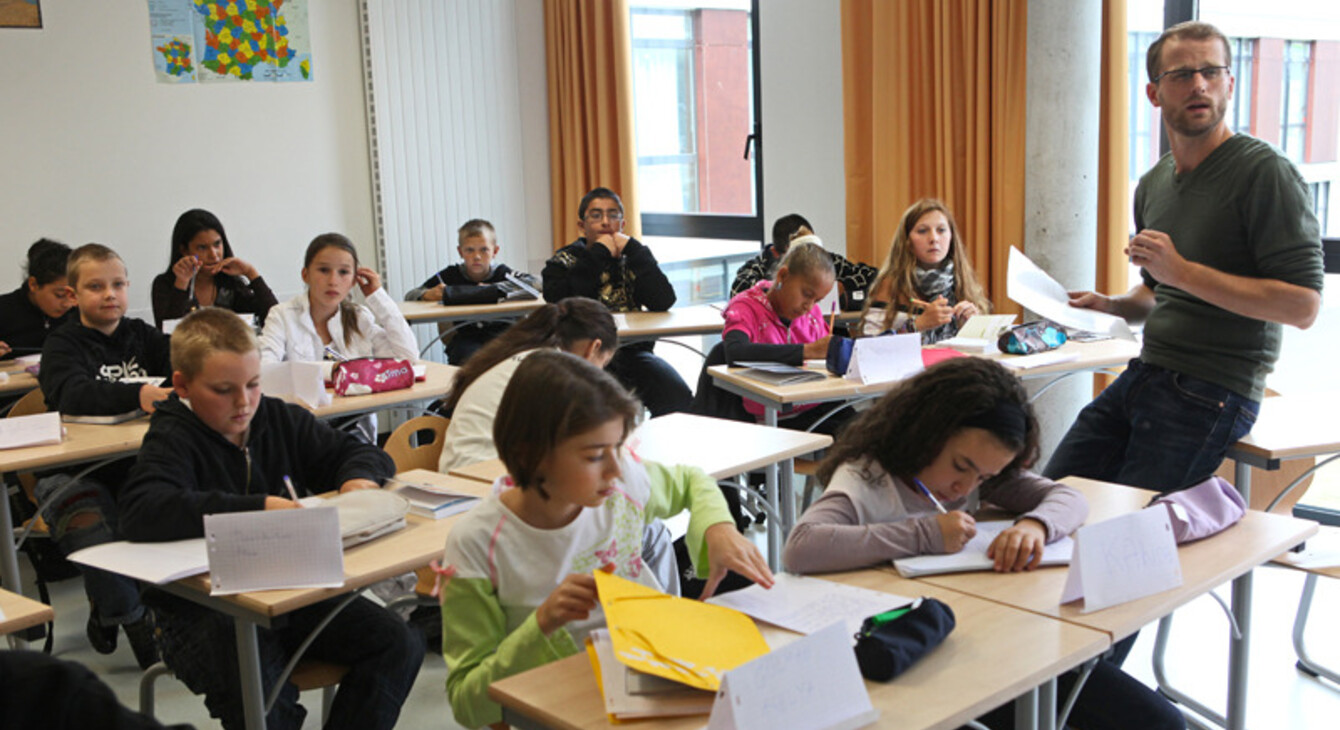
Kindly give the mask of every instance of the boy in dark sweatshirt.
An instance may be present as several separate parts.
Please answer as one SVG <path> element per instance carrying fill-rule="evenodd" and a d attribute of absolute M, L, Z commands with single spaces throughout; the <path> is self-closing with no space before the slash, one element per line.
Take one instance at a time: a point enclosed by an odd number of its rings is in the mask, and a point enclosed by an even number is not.
<path fill-rule="evenodd" d="M 492 304 L 507 299 L 533 299 L 534 295 L 508 280 L 509 274 L 534 288 L 540 285 L 531 275 L 513 270 L 503 263 L 494 261 L 500 250 L 493 225 L 484 219 L 470 219 L 458 229 L 458 252 L 462 262 L 448 266 L 405 295 L 405 301 L 437 301 L 447 305 Z M 450 364 L 460 366 L 476 351 L 511 325 L 512 321 L 480 321 L 461 325 L 447 341 L 445 348 Z"/>
<path fill-rule="evenodd" d="M 598 187 L 585 194 L 579 204 L 577 227 L 581 237 L 559 250 L 546 264 L 542 276 L 545 301 L 556 302 L 567 297 L 580 296 L 598 300 L 613 312 L 666 311 L 676 302 L 676 293 L 649 248 L 639 241 L 623 233 L 624 211 L 620 197 L 608 188 Z M 642 401 L 654 416 L 686 410 L 692 399 L 691 391 L 677 372 L 653 352 L 654 342 L 640 342 L 619 347 L 607 368 L 620 382 Z"/>
<path fill-rule="evenodd" d="M 125 316 L 129 281 L 124 263 L 112 249 L 92 242 L 69 253 L 66 280 L 74 292 L 79 318 L 53 330 L 46 338 L 38 380 L 48 408 L 66 415 L 114 415 L 140 410 L 149 412 L 171 391 L 159 385 L 169 375 L 168 338 L 145 322 Z M 49 505 L 42 513 L 60 550 L 66 554 L 117 539 L 114 493 L 121 485 L 132 460 L 128 458 L 111 462 L 76 480 L 71 472 L 42 477 L 34 490 L 39 503 Z M 116 648 L 118 627 L 124 628 L 141 668 L 158 660 L 136 582 L 130 578 L 83 567 L 86 593 L 92 604 L 86 634 L 97 652 L 109 655 Z"/>
<path fill-rule="evenodd" d="M 260 394 L 260 352 L 253 332 L 231 312 L 208 307 L 188 315 L 174 331 L 171 348 L 173 395 L 157 409 L 119 502 L 122 533 L 132 541 L 164 541 L 202 537 L 205 514 L 294 508 L 282 480 L 288 475 L 301 494 L 375 488 L 395 471 L 388 454 L 320 421 L 303 408 Z M 304 656 L 349 667 L 336 695 L 326 728 L 392 728 L 423 660 L 424 644 L 397 616 L 362 596 L 335 615 Z M 190 689 L 204 695 L 209 712 L 227 728 L 244 727 L 233 620 L 228 616 L 154 589 L 145 596 L 155 614 L 164 661 Z M 275 628 L 257 630 L 264 687 L 272 686 L 297 646 L 344 597 L 336 597 L 287 614 Z M 269 728 L 300 728 L 305 715 L 296 686 L 288 682 L 266 718 Z"/>

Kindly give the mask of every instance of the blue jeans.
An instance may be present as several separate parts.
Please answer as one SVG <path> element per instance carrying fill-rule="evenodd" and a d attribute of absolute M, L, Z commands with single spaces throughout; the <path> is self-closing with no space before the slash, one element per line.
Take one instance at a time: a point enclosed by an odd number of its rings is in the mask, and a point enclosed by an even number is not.
<path fill-rule="evenodd" d="M 394 727 L 402 705 L 420 669 L 425 651 L 422 638 L 390 611 L 360 596 L 338 613 L 307 650 L 306 657 L 349 667 L 334 698 L 325 729 L 389 730 Z M 244 728 L 234 624 L 233 618 L 184 600 L 153 591 L 149 600 L 154 609 L 161 655 L 174 674 L 196 694 L 204 694 L 207 709 L 228 730 Z M 272 629 L 257 628 L 263 689 L 267 694 L 295 649 L 340 600 L 340 596 L 292 612 Z M 307 711 L 298 702 L 298 688 L 289 681 L 266 718 L 268 728 L 276 730 L 301 728 Z"/>
<path fill-rule="evenodd" d="M 88 476 L 74 482 L 68 474 L 58 474 L 39 479 L 33 492 L 39 504 L 50 503 L 42 514 L 50 529 L 53 540 L 59 550 L 66 556 L 76 551 L 116 540 L 117 511 L 106 486 Z M 140 620 L 144 611 L 137 582 L 125 576 L 81 565 L 86 595 L 94 607 L 94 620 L 101 626 L 122 625 Z M 71 528 L 72 521 L 79 521 L 88 517 L 90 524 Z"/>
<path fill-rule="evenodd" d="M 1221 463 L 1229 447 L 1250 432 L 1259 410 L 1259 403 L 1216 384 L 1136 360 L 1130 362 L 1126 372 L 1081 411 L 1042 473 L 1053 480 L 1071 475 L 1113 482 L 1167 493 L 1191 486 L 1210 477 Z"/>

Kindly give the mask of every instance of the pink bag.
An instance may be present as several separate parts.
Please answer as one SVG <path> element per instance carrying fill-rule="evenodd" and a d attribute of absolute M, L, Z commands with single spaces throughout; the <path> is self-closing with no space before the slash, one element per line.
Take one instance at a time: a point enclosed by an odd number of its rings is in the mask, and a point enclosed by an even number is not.
<path fill-rule="evenodd" d="M 335 392 L 338 396 L 359 395 L 409 388 L 414 384 L 415 377 L 411 363 L 407 360 L 401 360 L 385 358 L 358 358 L 341 362 L 335 365 L 332 374 L 332 381 Z"/>
<path fill-rule="evenodd" d="M 1168 511 L 1176 543 L 1181 544 L 1213 535 L 1233 525 L 1244 516 L 1246 508 L 1244 499 L 1234 487 L 1220 477 L 1212 476 L 1207 480 L 1189 488 L 1160 497 L 1151 502 L 1151 507 L 1158 504 L 1165 505 Z"/>

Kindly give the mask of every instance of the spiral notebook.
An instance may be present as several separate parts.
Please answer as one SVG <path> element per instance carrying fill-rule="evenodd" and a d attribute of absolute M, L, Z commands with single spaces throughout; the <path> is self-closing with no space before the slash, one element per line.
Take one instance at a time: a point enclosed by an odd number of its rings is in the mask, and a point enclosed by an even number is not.
<path fill-rule="evenodd" d="M 205 541 L 208 555 L 212 595 L 225 595 L 260 590 L 333 587 L 341 587 L 344 582 L 342 541 L 337 509 L 333 507 L 307 507 L 298 509 L 214 514 L 204 516 Z"/>

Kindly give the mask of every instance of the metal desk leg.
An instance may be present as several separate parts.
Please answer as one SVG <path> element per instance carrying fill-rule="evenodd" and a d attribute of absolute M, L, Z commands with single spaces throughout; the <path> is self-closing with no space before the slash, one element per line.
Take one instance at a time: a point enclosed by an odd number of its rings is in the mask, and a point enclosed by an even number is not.
<path fill-rule="evenodd" d="M 20 572 L 18 567 L 17 556 L 8 492 L 6 490 L 0 497 L 0 530 L 0 579 L 5 589 L 17 594 L 21 594 Z"/>
<path fill-rule="evenodd" d="M 1015 721 L 1014 726 L 1016 730 L 1034 730 L 1038 729 L 1039 699 L 1039 691 L 1036 687 L 1015 698 L 1014 703 Z"/>
<path fill-rule="evenodd" d="M 765 468 L 766 490 L 766 498 L 775 511 L 785 519 L 788 513 L 784 504 L 779 503 L 779 467 L 775 462 Z M 769 568 L 774 572 L 780 571 L 780 559 L 782 534 L 783 526 L 778 524 L 776 519 L 770 519 L 768 523 L 767 536 Z M 764 407 L 764 425 L 777 428 L 778 413 L 777 409 L 770 407 Z"/>
<path fill-rule="evenodd" d="M 794 459 L 787 459 L 780 462 L 779 496 L 781 503 L 779 512 L 782 519 L 780 527 L 781 540 L 784 544 L 796 522 L 796 503 L 794 491 Z"/>
<path fill-rule="evenodd" d="M 1253 571 L 1249 571 L 1232 582 L 1231 599 L 1233 617 L 1240 631 L 1240 636 L 1235 638 L 1229 626 L 1229 664 L 1227 710 L 1225 716 L 1220 716 L 1204 705 L 1172 687 L 1166 682 L 1163 663 L 1167 640 L 1171 627 L 1171 614 L 1160 621 L 1153 657 L 1154 672 L 1161 692 L 1164 696 L 1194 710 L 1213 722 L 1231 730 L 1244 730 L 1246 713 Z M 1251 503 L 1251 466 L 1245 462 L 1235 460 L 1235 484 L 1247 504 Z"/>
<path fill-rule="evenodd" d="M 1053 676 L 1037 688 L 1038 700 L 1038 730 L 1057 730 L 1057 708 L 1056 704 L 1057 686 L 1057 679 Z"/>
<path fill-rule="evenodd" d="M 1340 683 L 1340 673 L 1321 665 L 1312 659 L 1307 653 L 1304 638 L 1304 634 L 1315 590 L 1318 575 L 1314 573 L 1307 573 L 1297 612 L 1292 634 L 1294 647 L 1298 657 L 1297 668 L 1314 676 L 1324 677 L 1333 682 Z"/>
<path fill-rule="evenodd" d="M 237 645 L 239 669 L 239 678 L 243 702 L 245 723 L 247 730 L 265 730 L 266 724 L 264 702 L 263 680 L 261 673 L 256 623 L 235 616 L 235 638 Z"/>

